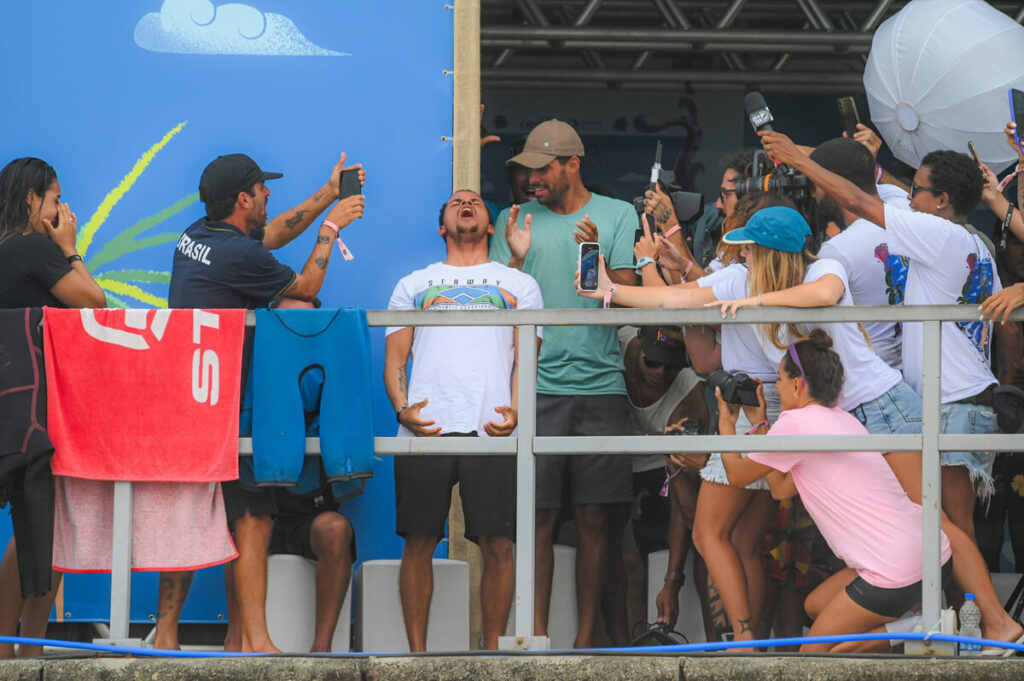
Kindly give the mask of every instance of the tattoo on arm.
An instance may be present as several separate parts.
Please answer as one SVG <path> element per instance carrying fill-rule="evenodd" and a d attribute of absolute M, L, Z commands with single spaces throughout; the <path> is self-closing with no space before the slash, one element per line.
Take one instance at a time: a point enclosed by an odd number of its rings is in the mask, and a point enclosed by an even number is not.
<path fill-rule="evenodd" d="M 329 244 L 331 240 L 332 240 L 330 236 L 324 235 L 319 235 L 317 239 L 317 244 Z"/>
<path fill-rule="evenodd" d="M 399 388 L 403 397 L 408 398 L 408 389 L 407 368 L 403 366 L 399 368 L 398 376 Z"/>
<path fill-rule="evenodd" d="M 299 209 L 294 211 L 293 215 L 286 219 L 284 225 L 291 231 L 301 223 L 307 211 Z"/>
<path fill-rule="evenodd" d="M 312 197 L 313 202 L 318 202 L 320 201 L 322 197 L 322 193 L 321 191 L 317 191 Z"/>
<path fill-rule="evenodd" d="M 328 263 L 328 259 L 325 257 L 315 258 L 315 264 L 322 270 L 326 270 Z"/>
<path fill-rule="evenodd" d="M 671 215 L 671 210 L 665 206 L 659 206 L 655 213 L 655 220 L 658 226 L 662 227 L 666 225 Z"/>

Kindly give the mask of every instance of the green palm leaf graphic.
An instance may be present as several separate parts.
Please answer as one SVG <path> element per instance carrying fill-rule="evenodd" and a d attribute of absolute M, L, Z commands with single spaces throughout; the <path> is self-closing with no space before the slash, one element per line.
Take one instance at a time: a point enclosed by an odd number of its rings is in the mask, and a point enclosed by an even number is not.
<path fill-rule="evenodd" d="M 140 238 L 136 238 L 144 232 L 176 215 L 186 208 L 198 201 L 198 193 L 193 193 L 177 201 L 171 205 L 155 214 L 140 220 L 110 239 L 96 255 L 87 259 L 86 266 L 93 271 L 129 253 L 155 246 L 176 241 L 180 238 L 181 232 L 168 233 Z"/>

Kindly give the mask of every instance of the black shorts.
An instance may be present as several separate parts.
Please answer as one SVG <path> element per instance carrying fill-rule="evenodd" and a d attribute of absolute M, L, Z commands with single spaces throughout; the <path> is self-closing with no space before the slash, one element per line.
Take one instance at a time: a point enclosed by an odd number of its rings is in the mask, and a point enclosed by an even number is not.
<path fill-rule="evenodd" d="M 277 516 L 279 512 L 274 489 L 270 488 L 253 489 L 243 486 L 239 481 L 235 480 L 221 483 L 227 520 L 229 526 L 247 513 L 253 516 Z"/>
<path fill-rule="evenodd" d="M 916 607 L 921 601 L 922 584 L 920 580 L 908 586 L 896 588 L 885 588 L 873 586 L 859 576 L 846 587 L 846 593 L 856 604 L 869 611 L 882 616 L 896 619 L 901 617 L 907 612 Z M 947 586 L 952 576 L 952 557 L 942 567 L 942 581 L 943 589 Z"/>
<path fill-rule="evenodd" d="M 317 556 L 313 549 L 311 541 L 312 528 L 315 520 L 323 513 L 337 513 L 328 509 L 319 509 L 303 514 L 284 513 L 274 519 L 273 528 L 268 548 L 267 555 L 282 554 L 298 555 L 313 560 L 318 560 Z M 356 546 L 354 530 L 351 535 L 350 556 L 353 564 L 356 560 Z"/>
<path fill-rule="evenodd" d="M 633 499 L 632 484 L 632 457 L 619 454 L 600 455 L 543 455 L 536 458 L 536 508 L 541 509 L 556 509 L 562 507 L 563 491 L 567 488 L 569 501 L 573 506 L 597 504 L 631 503 Z M 567 396 L 538 394 L 536 410 L 536 436 L 599 436 L 628 434 L 627 418 L 628 404 L 624 395 L 579 395 Z"/>
<path fill-rule="evenodd" d="M 448 456 L 444 455 L 414 456 L 395 456 L 396 531 L 400 536 L 417 535 L 442 537 L 451 502 L 451 491 L 456 482 L 460 483 L 460 491 L 465 519 L 465 537 L 476 543 L 479 537 L 498 536 L 515 539 L 516 466 L 514 457 L 491 455 Z"/>

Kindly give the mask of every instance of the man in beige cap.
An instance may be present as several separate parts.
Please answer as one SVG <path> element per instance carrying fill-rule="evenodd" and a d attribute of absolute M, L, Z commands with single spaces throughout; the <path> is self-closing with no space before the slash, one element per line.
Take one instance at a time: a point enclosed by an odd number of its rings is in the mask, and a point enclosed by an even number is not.
<path fill-rule="evenodd" d="M 490 259 L 520 269 L 537 279 L 547 308 L 600 308 L 600 302 L 578 296 L 573 283 L 580 241 L 598 242 L 614 281 L 635 284 L 633 257 L 634 236 L 639 224 L 632 204 L 591 193 L 584 185 L 580 174 L 584 147 L 576 131 L 566 123 L 551 119 L 536 126 L 528 136 L 522 153 L 508 160 L 529 169 L 529 186 L 536 199 L 504 210 L 495 224 L 505 226 L 505 238 L 491 239 Z M 621 538 L 632 497 L 631 457 L 619 455 L 560 456 L 537 457 L 537 500 L 535 634 L 546 635 L 553 568 L 553 543 L 564 487 L 568 492 L 580 536 L 576 562 L 579 626 L 575 647 L 590 647 L 606 583 L 622 580 L 622 565 Z M 598 436 L 626 434 L 628 409 L 621 356 L 614 326 L 564 326 L 546 328 L 538 362 L 537 436 Z M 606 601 L 605 618 L 612 641 L 622 645 L 628 641 L 624 594 L 614 594 Z"/>

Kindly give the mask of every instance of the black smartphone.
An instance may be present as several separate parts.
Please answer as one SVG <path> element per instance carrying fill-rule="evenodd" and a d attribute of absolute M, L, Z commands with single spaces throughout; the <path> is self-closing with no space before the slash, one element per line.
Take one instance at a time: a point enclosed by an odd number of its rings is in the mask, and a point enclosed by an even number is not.
<path fill-rule="evenodd" d="M 362 194 L 362 188 L 360 184 L 358 173 L 358 169 L 350 169 L 342 172 L 339 182 L 339 200 L 347 198 L 351 196 Z"/>
<path fill-rule="evenodd" d="M 584 242 L 579 244 L 579 255 L 578 264 L 580 275 L 580 289 L 586 291 L 595 291 L 598 289 L 599 277 L 599 263 L 600 247 L 598 243 L 592 242 Z"/>
<path fill-rule="evenodd" d="M 968 142 L 968 148 L 972 157 L 976 164 L 980 165 L 981 161 L 974 144 L 970 139 Z"/>
<path fill-rule="evenodd" d="M 694 419 L 692 420 L 688 420 L 684 423 L 682 428 L 674 428 L 668 431 L 666 434 L 671 435 L 697 435 L 701 434 L 704 428 L 704 422 L 700 419 Z"/>
<path fill-rule="evenodd" d="M 1016 124 L 1016 131 L 1014 135 L 1015 140 L 1019 148 L 1024 150 L 1020 135 L 1024 133 L 1024 92 L 1014 88 L 1009 89 L 1010 109 L 1011 117 Z"/>
<path fill-rule="evenodd" d="M 857 131 L 857 126 L 860 122 L 854 98 L 847 95 L 847 97 L 842 97 L 837 99 L 837 106 L 847 135 L 852 139 Z"/>

